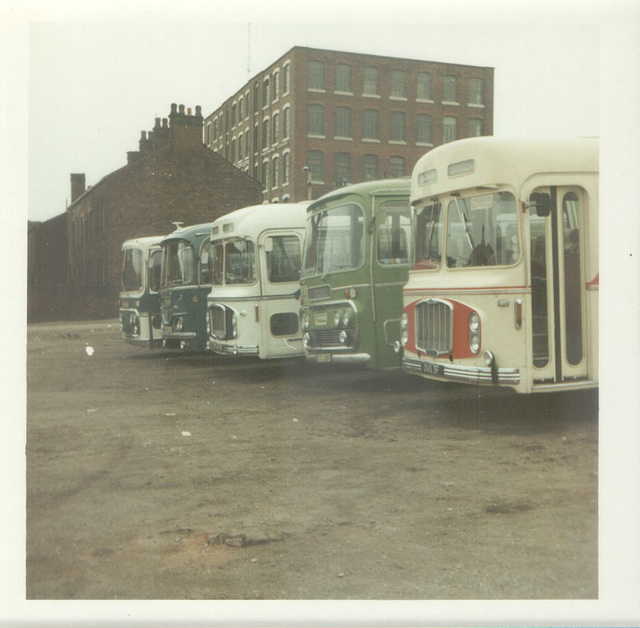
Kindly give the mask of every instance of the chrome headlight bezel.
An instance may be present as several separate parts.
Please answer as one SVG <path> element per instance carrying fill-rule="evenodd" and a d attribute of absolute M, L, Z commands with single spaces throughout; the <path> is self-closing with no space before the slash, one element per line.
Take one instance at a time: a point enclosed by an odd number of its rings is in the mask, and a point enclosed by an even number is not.
<path fill-rule="evenodd" d="M 238 334 L 238 322 L 237 315 L 234 311 L 231 316 L 231 327 L 232 325 L 231 334 L 232 338 L 237 338 Z"/>
<path fill-rule="evenodd" d="M 472 354 L 476 355 L 480 352 L 481 344 L 481 319 L 479 315 L 475 310 L 469 313 L 468 324 L 468 341 L 469 349 Z"/>

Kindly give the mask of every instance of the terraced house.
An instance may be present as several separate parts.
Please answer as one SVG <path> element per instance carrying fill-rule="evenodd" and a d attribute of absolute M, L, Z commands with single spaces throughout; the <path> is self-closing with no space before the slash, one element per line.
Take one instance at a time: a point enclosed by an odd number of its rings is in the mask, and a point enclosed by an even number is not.
<path fill-rule="evenodd" d="M 261 183 L 264 202 L 295 201 L 318 197 L 331 190 L 349 183 L 409 175 L 417 159 L 437 145 L 461 138 L 493 134 L 494 68 L 378 56 L 300 47 L 294 47 L 267 68 L 256 75 L 204 120 L 204 144 Z"/>

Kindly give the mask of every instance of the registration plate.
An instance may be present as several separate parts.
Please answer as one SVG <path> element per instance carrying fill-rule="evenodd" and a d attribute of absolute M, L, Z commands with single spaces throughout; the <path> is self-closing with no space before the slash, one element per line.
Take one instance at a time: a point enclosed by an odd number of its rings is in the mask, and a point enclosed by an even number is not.
<path fill-rule="evenodd" d="M 320 363 L 326 363 L 331 362 L 331 357 L 330 353 L 325 355 L 318 355 L 317 358 L 317 362 Z"/>
<path fill-rule="evenodd" d="M 172 333 L 172 327 L 170 326 L 165 326 L 165 333 Z"/>
<path fill-rule="evenodd" d="M 317 326 L 322 326 L 327 325 L 328 320 L 328 316 L 326 312 L 322 313 L 316 313 L 314 319 L 314 324 Z"/>
<path fill-rule="evenodd" d="M 444 375 L 444 366 L 434 363 L 426 362 L 422 362 L 422 369 L 423 373 L 427 374 L 436 375 Z"/>

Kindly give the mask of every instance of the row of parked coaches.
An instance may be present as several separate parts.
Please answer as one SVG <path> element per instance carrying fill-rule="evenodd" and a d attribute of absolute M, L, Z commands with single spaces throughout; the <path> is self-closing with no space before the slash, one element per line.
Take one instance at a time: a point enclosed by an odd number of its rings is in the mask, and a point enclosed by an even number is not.
<path fill-rule="evenodd" d="M 403 368 L 407 373 L 440 380 L 509 387 L 523 393 L 596 387 L 598 379 L 598 141 L 594 139 L 551 141 L 508 141 L 489 137 L 460 140 L 432 150 L 418 161 L 410 178 L 371 181 L 339 188 L 312 202 L 257 205 L 236 210 L 208 224 L 177 228 L 172 233 L 124 242 L 120 318 L 124 340 L 144 346 L 270 359 L 299 356 L 310 362 L 351 364 L 377 369 Z"/>

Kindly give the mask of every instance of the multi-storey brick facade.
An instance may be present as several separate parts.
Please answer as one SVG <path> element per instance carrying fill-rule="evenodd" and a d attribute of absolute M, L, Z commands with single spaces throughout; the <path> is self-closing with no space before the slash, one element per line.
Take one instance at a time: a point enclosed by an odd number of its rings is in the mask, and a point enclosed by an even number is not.
<path fill-rule="evenodd" d="M 205 145 L 262 183 L 265 203 L 280 200 L 300 201 L 310 193 L 314 199 L 343 184 L 372 179 L 409 175 L 418 158 L 435 146 L 458 138 L 493 134 L 493 68 L 434 62 L 295 47 L 254 77 L 205 119 Z"/>
<path fill-rule="evenodd" d="M 156 119 L 154 131 L 142 132 L 138 151 L 128 153 L 128 164 L 106 176 L 92 187 L 86 188 L 84 174 L 71 174 L 71 203 L 65 215 L 68 232 L 68 246 L 66 259 L 68 292 L 66 300 L 67 310 L 58 317 L 116 317 L 121 269 L 121 245 L 126 239 L 170 233 L 174 228 L 171 222 L 181 222 L 187 225 L 209 222 L 232 210 L 261 202 L 261 192 L 259 183 L 204 146 L 202 139 L 203 120 L 199 106 L 193 115 L 182 106 L 173 105 L 168 120 Z M 41 267 L 37 255 L 28 262 L 35 268 Z M 42 317 L 41 311 L 31 315 Z M 34 247 L 34 254 L 42 248 Z"/>

